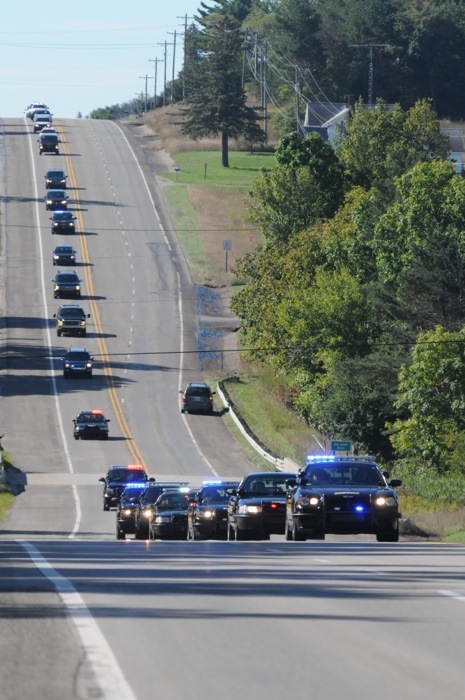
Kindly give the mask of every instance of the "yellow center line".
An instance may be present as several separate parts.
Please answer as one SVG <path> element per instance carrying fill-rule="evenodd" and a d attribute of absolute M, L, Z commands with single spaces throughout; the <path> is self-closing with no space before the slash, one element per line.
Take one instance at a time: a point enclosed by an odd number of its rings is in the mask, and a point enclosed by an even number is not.
<path fill-rule="evenodd" d="M 109 355 L 103 333 L 103 327 L 101 321 L 97 301 L 96 303 L 91 273 L 90 258 L 84 228 L 81 211 L 79 209 L 75 212 L 77 220 L 82 259 L 84 263 L 84 273 L 86 288 L 89 299 L 89 304 L 96 331 L 98 344 L 111 403 L 122 434 L 125 436 L 129 450 L 135 463 L 141 464 L 148 474 L 146 463 L 132 434 L 121 406 L 116 390 L 115 381 L 110 364 Z M 62 150 L 66 161 L 68 176 L 75 193 L 73 200 L 79 204 L 79 197 L 76 178 L 68 143 L 64 138 L 64 132 L 59 123 L 55 122 L 56 127 L 60 137 L 60 142 L 63 146 Z"/>

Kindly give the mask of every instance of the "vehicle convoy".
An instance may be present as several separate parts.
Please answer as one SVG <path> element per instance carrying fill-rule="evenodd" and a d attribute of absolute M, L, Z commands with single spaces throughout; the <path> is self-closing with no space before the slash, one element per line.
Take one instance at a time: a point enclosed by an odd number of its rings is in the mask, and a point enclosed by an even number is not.
<path fill-rule="evenodd" d="M 197 491 L 197 489 L 181 488 L 174 490 L 166 490 L 160 495 L 154 505 L 154 514 L 149 527 L 149 537 L 151 540 L 160 539 L 180 539 L 185 540 L 187 533 L 187 513 L 189 501 L 193 499 Z"/>
<path fill-rule="evenodd" d="M 235 493 L 239 485 L 239 481 L 206 481 L 196 495 L 194 500 L 189 504 L 188 513 L 187 540 L 214 539 L 227 539 L 228 502 Z"/>
<path fill-rule="evenodd" d="M 45 185 L 46 189 L 65 189 L 67 185 L 67 176 L 63 169 L 49 169 L 44 176 L 45 180 Z"/>
<path fill-rule="evenodd" d="M 73 421 L 74 425 L 73 435 L 74 439 L 100 439 L 107 440 L 109 436 L 109 432 L 108 423 L 111 421 L 105 417 L 101 410 L 90 410 L 85 411 L 81 411 Z"/>
<path fill-rule="evenodd" d="M 70 347 L 67 350 L 63 358 L 63 376 L 66 378 L 72 376 L 79 376 L 92 377 L 93 365 L 93 360 L 86 348 L 78 347 Z"/>
<path fill-rule="evenodd" d="M 295 473 L 289 472 L 254 472 L 245 476 L 240 483 L 235 494 L 230 499 L 228 505 L 227 539 L 236 541 L 249 539 L 268 540 L 271 534 L 284 534 L 285 518 L 286 494 L 289 480 L 295 479 Z"/>
<path fill-rule="evenodd" d="M 69 297 L 81 298 L 81 292 L 80 279 L 75 271 L 58 271 L 52 281 L 54 284 L 54 298 Z"/>
<path fill-rule="evenodd" d="M 51 230 L 52 234 L 63 233 L 75 234 L 75 225 L 76 217 L 70 211 L 58 209 L 52 212 L 54 213 L 50 219 L 51 221 Z"/>
<path fill-rule="evenodd" d="M 39 155 L 42 155 L 44 153 L 53 153 L 57 155 L 59 154 L 59 139 L 57 133 L 46 132 L 48 133 L 41 132 L 38 140 L 39 146 Z"/>
<path fill-rule="evenodd" d="M 120 540 L 124 540 L 127 534 L 135 534 L 135 521 L 134 514 L 142 492 L 145 486 L 144 482 L 137 484 L 132 484 L 124 489 L 121 495 L 116 511 L 116 539 Z"/>
<path fill-rule="evenodd" d="M 156 480 L 149 478 L 145 470 L 142 465 L 129 465 L 114 465 L 110 466 L 105 476 L 100 478 L 99 482 L 103 484 L 103 510 L 107 512 L 111 508 L 117 507 L 122 493 L 127 486 L 131 485 L 142 484 L 144 487 L 148 481 L 152 482 Z"/>
<path fill-rule="evenodd" d="M 59 337 L 63 334 L 82 336 L 86 336 L 86 328 L 87 318 L 90 318 L 90 314 L 86 314 L 80 305 L 72 304 L 62 304 L 59 308 L 57 313 L 53 314 L 53 316 L 56 320 L 57 336 Z"/>
<path fill-rule="evenodd" d="M 343 534 L 355 534 L 364 533 L 375 534 L 378 542 L 397 542 L 399 538 L 399 520 L 401 516 L 395 488 L 403 483 L 399 480 L 388 481 L 389 474 L 382 473 L 372 457 L 364 456 L 330 456 L 312 455 L 307 457 L 306 466 L 299 471 L 289 489 L 286 504 L 285 540 L 303 541 L 307 539 L 324 539 L 326 533 Z"/>
<path fill-rule="evenodd" d="M 171 489 L 176 489 L 189 487 L 189 482 L 157 482 L 153 483 L 148 483 L 141 495 L 138 503 L 136 506 L 134 515 L 135 521 L 135 538 L 140 540 L 149 538 L 150 524 L 153 518 L 154 512 L 154 504 L 163 491 Z"/>

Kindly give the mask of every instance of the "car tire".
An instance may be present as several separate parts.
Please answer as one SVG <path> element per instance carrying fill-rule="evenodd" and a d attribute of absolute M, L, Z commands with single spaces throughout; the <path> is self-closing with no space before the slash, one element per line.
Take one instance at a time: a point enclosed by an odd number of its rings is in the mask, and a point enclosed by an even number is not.
<path fill-rule="evenodd" d="M 323 528 L 319 528 L 317 529 L 316 529 L 310 539 L 317 540 L 325 540 L 325 532 Z"/>
<path fill-rule="evenodd" d="M 180 410 L 183 415 L 185 413 L 185 409 L 183 408 L 180 409 Z"/>
<path fill-rule="evenodd" d="M 232 527 L 230 523 L 228 522 L 227 526 L 226 539 L 228 541 L 234 541 L 235 537 L 234 536 L 234 532 Z"/>
<path fill-rule="evenodd" d="M 103 511 L 109 511 L 110 509 L 109 503 L 105 502 L 103 504 Z"/>
<path fill-rule="evenodd" d="M 376 538 L 378 542 L 399 542 L 399 531 L 398 526 L 396 527 L 384 528 L 379 530 L 376 534 Z"/>
<path fill-rule="evenodd" d="M 248 532 L 242 531 L 238 529 L 237 526 L 234 532 L 235 538 L 234 536 L 235 541 L 244 541 L 250 539 L 250 536 Z"/>
<path fill-rule="evenodd" d="M 61 331 L 57 331 L 57 337 L 61 337 L 62 334 Z"/>
<path fill-rule="evenodd" d="M 307 540 L 306 536 L 302 532 L 297 530 L 296 526 L 296 522 L 294 518 L 292 528 L 292 539 L 296 542 L 302 542 Z"/>
<path fill-rule="evenodd" d="M 116 539 L 119 540 L 125 540 L 125 532 L 119 528 L 117 525 L 116 530 Z"/>
<path fill-rule="evenodd" d="M 287 518 L 286 517 L 285 526 L 284 537 L 286 541 L 292 541 L 292 533 L 289 527 L 289 522 Z"/>
<path fill-rule="evenodd" d="M 77 440 L 79 439 L 79 436 L 78 435 L 74 435 L 74 439 Z"/>

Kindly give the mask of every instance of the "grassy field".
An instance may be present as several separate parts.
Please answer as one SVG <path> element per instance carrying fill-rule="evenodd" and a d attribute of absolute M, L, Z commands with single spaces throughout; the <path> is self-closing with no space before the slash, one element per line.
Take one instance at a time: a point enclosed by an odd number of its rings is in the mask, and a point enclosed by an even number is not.
<path fill-rule="evenodd" d="M 237 188 L 243 193 L 249 190 L 255 178 L 264 170 L 269 169 L 275 165 L 275 156 L 270 153 L 231 152 L 229 158 L 229 168 L 224 168 L 221 164 L 221 154 L 217 151 L 189 151 L 191 152 L 178 153 L 172 157 L 180 171 L 176 173 L 169 171 L 160 173 L 163 177 L 179 183 L 192 184 L 225 188 Z"/>
<path fill-rule="evenodd" d="M 0 522 L 3 521 L 12 505 L 14 497 L 6 485 L 0 484 Z M 11 465 L 11 460 L 8 454 L 3 451 L 2 454 L 4 467 L 7 468 Z"/>

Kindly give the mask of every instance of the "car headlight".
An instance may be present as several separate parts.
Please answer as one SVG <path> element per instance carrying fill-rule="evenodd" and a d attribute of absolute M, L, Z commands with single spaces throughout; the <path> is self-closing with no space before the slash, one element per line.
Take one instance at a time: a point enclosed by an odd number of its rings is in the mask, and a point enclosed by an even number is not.
<path fill-rule="evenodd" d="M 59 288 L 59 285 L 55 284 L 54 289 L 56 292 Z"/>
<path fill-rule="evenodd" d="M 129 516 L 127 515 L 131 515 L 133 511 L 130 509 L 125 509 L 123 512 L 123 514 Z"/>
<path fill-rule="evenodd" d="M 157 517 L 156 515 L 155 522 L 158 524 L 165 523 L 169 523 L 171 520 L 171 516 L 167 515 L 158 515 Z"/>
<path fill-rule="evenodd" d="M 61 326 L 62 326 L 64 322 L 62 321 L 64 320 L 58 320 L 58 324 L 56 325 Z"/>
<path fill-rule="evenodd" d="M 392 507 L 397 505 L 395 498 L 391 496 L 386 496 L 388 497 L 381 496 L 383 497 L 377 497 L 375 501 L 375 505 L 379 507 Z"/>
<path fill-rule="evenodd" d="M 262 506 L 260 505 L 240 505 L 238 509 L 238 513 L 241 514 L 250 514 L 254 515 L 262 513 Z"/>
<path fill-rule="evenodd" d="M 76 291 L 79 291 L 80 289 L 80 285 L 76 285 L 75 288 Z"/>
<path fill-rule="evenodd" d="M 113 488 L 107 488 L 106 490 L 106 494 L 109 495 L 113 495 L 115 492 Z"/>
<path fill-rule="evenodd" d="M 306 496 L 304 495 L 297 499 L 296 504 L 297 507 L 315 507 L 319 506 L 321 502 L 321 498 L 316 496 Z"/>
<path fill-rule="evenodd" d="M 64 368 L 70 368 L 70 363 L 66 362 L 64 366 L 66 367 Z"/>
<path fill-rule="evenodd" d="M 89 363 L 87 363 L 86 367 L 89 369 L 93 368 L 92 367 L 92 365 L 89 361 Z"/>
<path fill-rule="evenodd" d="M 86 321 L 84 320 L 83 319 L 80 323 L 81 326 L 85 326 L 86 325 Z"/>
<path fill-rule="evenodd" d="M 205 519 L 211 519 L 215 516 L 215 512 L 214 510 L 206 509 L 208 510 L 200 511 L 196 512 L 196 516 L 200 519 L 204 518 Z"/>
<path fill-rule="evenodd" d="M 145 509 L 142 514 L 144 518 L 145 517 L 148 518 L 152 516 L 153 512 L 153 510 L 149 508 L 147 509 Z"/>

